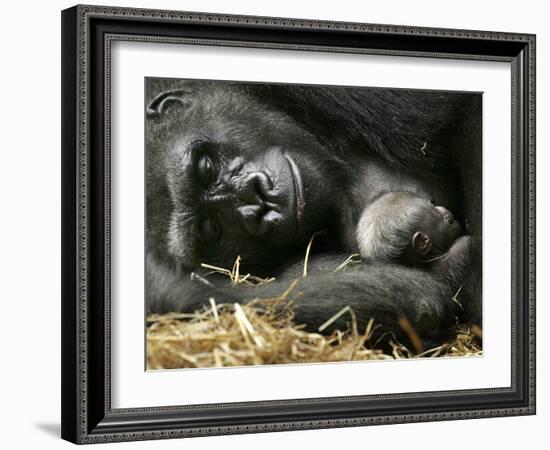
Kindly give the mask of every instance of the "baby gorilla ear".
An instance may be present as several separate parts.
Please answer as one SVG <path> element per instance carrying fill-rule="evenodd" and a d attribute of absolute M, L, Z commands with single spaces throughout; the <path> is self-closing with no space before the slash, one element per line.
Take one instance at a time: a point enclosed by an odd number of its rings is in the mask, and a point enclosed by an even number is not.
<path fill-rule="evenodd" d="M 428 235 L 420 231 L 415 233 L 412 239 L 412 247 L 415 253 L 421 255 L 425 255 L 429 253 L 432 247 L 431 241 Z"/>
<path fill-rule="evenodd" d="M 193 104 L 192 95 L 192 91 L 188 90 L 179 89 L 177 90 L 173 90 L 165 91 L 158 95 L 147 107 L 147 118 L 155 118 L 171 111 L 175 111 L 180 110 L 185 111 L 191 108 Z"/>

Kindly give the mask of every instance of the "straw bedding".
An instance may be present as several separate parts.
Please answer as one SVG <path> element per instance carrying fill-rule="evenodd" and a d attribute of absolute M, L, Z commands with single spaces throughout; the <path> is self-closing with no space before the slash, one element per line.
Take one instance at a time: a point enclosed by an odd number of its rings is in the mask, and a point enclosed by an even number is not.
<path fill-rule="evenodd" d="M 365 329 L 358 329 L 354 312 L 349 307 L 345 307 L 333 317 L 329 317 L 318 333 L 304 331 L 305 326 L 294 322 L 292 293 L 297 282 L 293 281 L 282 295 L 276 298 L 256 299 L 246 304 L 218 304 L 213 297 L 201 310 L 186 314 L 176 313 L 147 316 L 147 366 L 148 370 L 163 369 L 220 367 L 235 366 L 377 360 L 428 357 L 480 356 L 482 352 L 481 345 L 481 330 L 477 327 L 459 326 L 456 338 L 435 348 L 423 349 L 420 341 L 405 318 L 399 323 L 410 339 L 412 349 L 408 348 L 390 336 L 390 346 L 381 346 L 374 337 L 374 331 L 378 325 L 371 319 Z M 239 272 L 239 257 L 231 270 L 205 265 L 207 269 L 227 275 L 230 284 L 259 284 L 273 281 L 273 279 L 263 279 Z M 348 318 L 348 329 L 335 331 L 329 335 L 320 334 L 324 329 L 340 316 Z M 307 255 L 304 266 L 304 277 L 307 273 Z M 344 270 L 345 266 L 339 266 L 337 270 Z M 348 263 L 353 263 L 354 259 L 350 257 Z"/>

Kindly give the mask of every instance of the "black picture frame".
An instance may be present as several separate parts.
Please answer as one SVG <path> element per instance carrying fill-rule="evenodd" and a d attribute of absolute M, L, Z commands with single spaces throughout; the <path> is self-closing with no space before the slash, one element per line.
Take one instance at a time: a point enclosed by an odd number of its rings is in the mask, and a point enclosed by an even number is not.
<path fill-rule="evenodd" d="M 256 17 L 78 5 L 62 12 L 62 438 L 80 444 L 89 443 L 352 426 L 535 414 L 535 35 L 525 34 Z M 208 405 L 115 409 L 111 408 L 110 373 L 110 205 L 109 188 L 111 179 L 109 146 L 110 44 L 117 39 L 174 43 L 182 41 L 214 45 L 307 50 L 510 62 L 512 67 L 512 207 L 513 233 L 512 370 L 510 387 L 456 391 L 285 400 Z"/>

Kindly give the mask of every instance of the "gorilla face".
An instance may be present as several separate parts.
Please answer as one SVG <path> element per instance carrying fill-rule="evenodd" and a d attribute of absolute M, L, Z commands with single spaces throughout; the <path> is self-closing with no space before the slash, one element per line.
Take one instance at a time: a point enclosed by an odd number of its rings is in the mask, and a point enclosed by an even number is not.
<path fill-rule="evenodd" d="M 335 195 L 328 190 L 331 167 L 337 163 L 314 137 L 303 130 L 283 114 L 270 111 L 245 95 L 212 87 L 197 92 L 177 91 L 161 94 L 149 107 L 149 116 L 158 123 L 155 133 L 161 137 L 148 151 L 162 153 L 164 177 L 170 198 L 171 211 L 167 233 L 167 251 L 187 268 L 192 268 L 203 262 L 230 268 L 238 254 L 242 257 L 243 265 L 262 273 L 279 264 L 281 256 L 288 255 L 290 250 L 304 248 L 312 233 L 323 228 L 331 214 L 330 199 Z"/>
<path fill-rule="evenodd" d="M 414 221 L 418 230 L 413 239 L 412 244 L 412 248 L 416 255 L 426 259 L 435 258 L 447 252 L 455 241 L 463 234 L 460 225 L 454 218 L 452 213 L 442 206 L 433 206 L 425 200 L 418 197 L 410 201 L 407 212 L 412 216 L 417 217 Z"/>

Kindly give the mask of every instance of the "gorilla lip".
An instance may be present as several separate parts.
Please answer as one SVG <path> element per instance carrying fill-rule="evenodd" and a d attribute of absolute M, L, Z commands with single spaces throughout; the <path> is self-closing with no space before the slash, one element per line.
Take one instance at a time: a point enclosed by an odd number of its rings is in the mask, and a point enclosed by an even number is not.
<path fill-rule="evenodd" d="M 302 181 L 299 169 L 293 159 L 289 155 L 285 153 L 284 156 L 288 163 L 292 177 L 294 186 L 294 190 L 296 199 L 296 220 L 298 225 L 300 224 L 304 202 L 303 203 Z"/>

